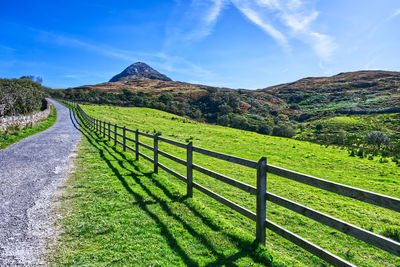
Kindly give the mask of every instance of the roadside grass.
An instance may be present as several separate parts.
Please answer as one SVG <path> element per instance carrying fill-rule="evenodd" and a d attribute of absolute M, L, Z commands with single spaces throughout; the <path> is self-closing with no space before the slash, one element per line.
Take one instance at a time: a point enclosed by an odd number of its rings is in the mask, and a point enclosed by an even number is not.
<path fill-rule="evenodd" d="M 80 129 L 83 136 L 75 162 L 76 171 L 70 175 L 68 184 L 59 198 L 61 208 L 60 212 L 64 215 L 62 222 L 63 227 L 57 246 L 48 258 L 51 265 L 64 266 L 106 266 L 110 265 L 127 266 L 284 266 L 292 263 L 274 252 L 270 254 L 266 248 L 256 244 L 252 235 L 243 229 L 238 229 L 218 215 L 218 210 L 210 209 L 200 202 L 185 197 L 185 185 L 162 175 L 153 174 L 149 169 L 135 161 L 129 153 L 125 153 L 82 125 Z"/>
<path fill-rule="evenodd" d="M 384 164 L 359 158 L 349 157 L 346 151 L 333 147 L 326 147 L 308 142 L 262 135 L 256 133 L 218 126 L 199 123 L 161 111 L 143 108 L 128 108 L 108 106 L 88 105 L 82 107 L 91 116 L 134 129 L 150 133 L 158 132 L 164 137 L 183 142 L 193 141 L 194 145 L 220 152 L 256 160 L 266 155 L 269 164 L 275 165 L 352 186 L 400 198 L 400 168 L 391 162 Z M 269 191 L 363 228 L 396 240 L 400 239 L 400 216 L 395 212 L 351 199 L 272 175 L 268 175 L 267 186 Z M 267 201 L 267 217 L 273 221 L 341 257 L 359 266 L 386 266 L 391 265 L 400 266 L 399 258 L 335 230 L 271 203 Z M 296 246 L 267 230 L 267 248 L 271 255 L 280 255 L 277 259 L 307 265 L 324 265 L 325 263 Z M 195 153 L 194 163 L 237 179 L 252 185 L 256 183 L 255 171 Z M 232 211 L 195 190 L 194 199 L 211 210 L 216 211 L 216 219 L 226 220 L 236 228 L 244 229 L 254 236 L 255 224 L 246 218 Z M 195 181 L 255 212 L 255 198 L 230 186 L 195 172 L 194 177 Z M 185 159 L 185 150 L 161 142 L 159 149 Z M 185 168 L 160 156 L 160 162 L 185 175 Z M 182 186 L 177 179 L 161 171 L 159 177 L 166 177 L 177 187 Z M 141 142 L 151 145 L 153 140 L 141 136 Z M 150 166 L 144 159 L 140 159 L 140 165 Z M 151 156 L 151 152 L 142 147 L 142 152 Z M 134 139 L 134 135 L 127 135 Z"/>
<path fill-rule="evenodd" d="M 6 132 L 0 132 L 0 150 L 5 148 L 16 142 L 20 141 L 20 140 L 45 130 L 52 126 L 55 122 L 57 118 L 57 110 L 52 106 L 50 114 L 47 118 L 37 124 L 20 129 L 9 130 Z"/>

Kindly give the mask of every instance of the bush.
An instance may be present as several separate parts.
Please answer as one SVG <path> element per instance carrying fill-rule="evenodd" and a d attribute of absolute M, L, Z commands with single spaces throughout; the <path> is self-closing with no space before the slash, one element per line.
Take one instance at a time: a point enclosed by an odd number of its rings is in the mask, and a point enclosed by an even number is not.
<path fill-rule="evenodd" d="M 4 116 L 24 114 L 30 113 L 35 111 L 39 111 L 43 106 L 43 101 L 46 95 L 45 88 L 41 86 L 41 84 L 33 81 L 26 77 L 19 79 L 0 79 L 0 99 L 2 114 Z"/>
<path fill-rule="evenodd" d="M 295 131 L 291 124 L 283 124 L 281 125 L 275 126 L 272 131 L 272 135 L 277 136 L 290 138 L 294 136 L 295 135 Z"/>
<path fill-rule="evenodd" d="M 230 123 L 232 127 L 239 129 L 247 129 L 248 127 L 248 123 L 246 118 L 240 115 L 235 114 L 232 118 Z"/>
<path fill-rule="evenodd" d="M 364 141 L 368 144 L 377 146 L 377 147 L 379 151 L 383 143 L 384 144 L 386 145 L 389 144 L 390 139 L 389 135 L 384 132 L 378 131 L 372 131 L 365 136 Z"/>

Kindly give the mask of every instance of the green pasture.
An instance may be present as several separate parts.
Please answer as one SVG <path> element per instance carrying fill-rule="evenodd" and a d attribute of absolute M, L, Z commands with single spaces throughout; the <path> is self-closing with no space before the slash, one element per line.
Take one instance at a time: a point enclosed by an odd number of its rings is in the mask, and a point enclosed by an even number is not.
<path fill-rule="evenodd" d="M 149 265 L 168 265 L 169 261 L 163 253 L 176 255 L 176 264 L 189 265 L 249 265 L 253 263 L 285 265 L 326 265 L 323 261 L 267 230 L 267 244 L 265 249 L 252 247 L 234 261 L 226 260 L 235 250 L 238 254 L 254 238 L 255 226 L 253 222 L 195 190 L 193 200 L 181 200 L 175 210 L 185 223 L 171 215 L 163 207 L 171 198 L 166 192 L 175 192 L 175 198 L 182 199 L 185 194 L 185 184 L 161 170 L 159 175 L 151 174 L 152 166 L 142 158 L 137 162 L 132 160 L 132 153 L 123 153 L 110 142 L 88 132 L 89 137 L 83 139 L 76 163 L 77 171 L 72 176 L 71 188 L 66 192 L 66 198 L 72 198 L 71 211 L 65 222 L 67 229 L 61 240 L 60 246 L 66 253 L 58 258 L 60 262 L 69 263 L 79 259 L 76 264 L 89 262 L 91 253 L 101 253 L 101 258 L 92 258 L 93 262 L 111 264 L 129 262 L 130 254 Z M 268 163 L 336 182 L 400 198 L 400 169 L 392 162 L 382 164 L 377 161 L 348 156 L 347 151 L 338 148 L 321 146 L 313 143 L 263 135 L 251 132 L 196 122 L 164 112 L 145 108 L 128 108 L 108 106 L 88 105 L 82 107 L 91 116 L 123 126 L 149 133 L 158 133 L 167 138 L 186 143 L 192 141 L 195 146 L 254 160 L 267 156 Z M 395 240 L 400 240 L 400 217 L 398 213 L 272 175 L 267 175 L 268 191 Z M 358 266 L 400 266 L 399 258 L 267 201 L 267 218 Z M 256 183 L 255 170 L 194 153 L 194 163 L 252 185 Z M 255 212 L 255 198 L 244 192 L 196 172 L 193 180 Z M 149 230 L 141 234 L 138 240 L 122 235 L 122 231 L 145 231 L 142 225 L 149 217 L 153 223 L 158 220 L 147 212 L 147 199 L 153 208 L 165 213 L 165 230 Z M 197 208 L 196 218 L 205 216 L 216 225 L 223 225 L 213 233 L 206 231 L 200 237 L 197 230 L 189 230 L 205 227 L 204 219 L 192 218 L 193 213 L 187 210 L 188 206 Z M 160 142 L 159 149 L 185 159 L 186 150 Z M 169 238 L 171 234 L 180 238 L 187 237 L 189 245 L 178 245 L 184 253 L 175 251 Z M 160 162 L 184 175 L 185 167 L 160 156 Z M 210 255 L 198 256 L 197 242 L 215 249 Z M 126 248 L 129 253 L 117 253 L 103 244 L 118 243 L 119 249 Z M 108 221 L 118 225 L 96 234 L 97 228 Z M 149 251 L 159 243 L 165 251 L 148 255 L 140 251 Z M 230 245 L 216 243 L 220 238 L 235 241 Z M 149 144 L 153 142 L 150 138 L 140 137 L 142 142 Z M 159 183 L 168 184 L 168 190 L 160 190 Z M 83 226 L 89 233 L 73 230 Z M 141 147 L 142 152 L 152 157 L 151 152 Z M 136 193 L 142 194 L 138 206 Z M 212 241 L 203 241 L 214 238 L 214 234 L 220 236 Z M 143 188 L 142 184 L 149 185 L 148 190 Z M 134 134 L 128 134 L 132 139 Z M 232 230 L 226 231 L 224 227 Z"/>

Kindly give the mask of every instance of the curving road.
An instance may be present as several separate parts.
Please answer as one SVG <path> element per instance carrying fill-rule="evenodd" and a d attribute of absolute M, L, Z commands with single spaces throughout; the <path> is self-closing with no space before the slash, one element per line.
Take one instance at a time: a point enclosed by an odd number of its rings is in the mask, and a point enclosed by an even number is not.
<path fill-rule="evenodd" d="M 57 189 L 64 182 L 68 170 L 71 165 L 71 157 L 74 153 L 77 144 L 80 139 L 80 134 L 73 121 L 69 109 L 57 102 L 52 101 L 58 112 L 57 122 L 50 128 L 45 131 L 29 137 L 5 149 L 0 151 L 0 266 L 31 265 L 38 265 L 45 264 L 43 257 L 47 243 L 56 233 L 54 227 L 55 217 L 53 211 Z"/>

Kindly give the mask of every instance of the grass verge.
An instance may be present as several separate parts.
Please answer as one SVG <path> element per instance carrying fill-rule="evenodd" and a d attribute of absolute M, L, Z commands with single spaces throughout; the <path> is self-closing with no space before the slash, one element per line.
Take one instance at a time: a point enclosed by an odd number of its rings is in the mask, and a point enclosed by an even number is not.
<path fill-rule="evenodd" d="M 50 115 L 45 119 L 38 123 L 32 126 L 29 126 L 20 130 L 10 130 L 6 132 L 0 132 L 0 150 L 5 148 L 16 142 L 20 141 L 20 140 L 45 130 L 52 126 L 55 122 L 57 118 L 57 111 L 52 105 Z"/>

